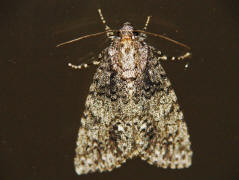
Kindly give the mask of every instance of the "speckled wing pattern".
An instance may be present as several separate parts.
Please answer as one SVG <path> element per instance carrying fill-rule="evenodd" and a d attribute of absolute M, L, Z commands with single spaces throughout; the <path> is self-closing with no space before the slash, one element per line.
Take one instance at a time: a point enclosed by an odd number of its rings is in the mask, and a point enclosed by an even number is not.
<path fill-rule="evenodd" d="M 84 174 L 97 171 L 101 172 L 106 171 L 110 171 L 114 168 L 118 167 L 128 159 L 138 156 L 149 163 L 164 168 L 185 168 L 191 165 L 192 152 L 190 148 L 191 144 L 189 138 L 188 130 L 183 118 L 183 114 L 178 104 L 176 95 L 166 74 L 159 61 L 154 53 L 154 48 L 142 42 L 134 42 L 132 46 L 134 50 L 134 59 L 138 64 L 136 63 L 134 74 L 123 74 L 120 62 L 113 62 L 123 59 L 119 42 L 114 42 L 111 46 L 107 48 L 101 53 L 100 58 L 101 62 L 94 76 L 86 102 L 85 109 L 81 122 L 81 126 L 79 130 L 77 142 L 76 154 L 74 163 L 77 174 Z M 126 54 L 130 54 L 126 48 L 125 50 Z"/>
<path fill-rule="evenodd" d="M 178 104 L 176 95 L 169 80 L 166 76 L 166 74 L 163 68 L 154 56 L 150 56 L 151 58 L 149 62 L 148 67 L 145 84 L 149 85 L 148 91 L 142 91 L 148 94 L 144 96 L 143 101 L 148 110 L 148 114 L 143 118 L 147 119 L 145 121 L 144 127 L 148 127 L 140 131 L 141 135 L 140 138 L 145 140 L 144 143 L 144 148 L 141 149 L 140 156 L 143 160 L 147 160 L 148 163 L 164 168 L 169 168 L 176 169 L 185 168 L 191 165 L 192 152 L 190 148 L 191 144 L 189 140 L 189 136 L 186 124 L 183 118 L 183 114 Z"/>

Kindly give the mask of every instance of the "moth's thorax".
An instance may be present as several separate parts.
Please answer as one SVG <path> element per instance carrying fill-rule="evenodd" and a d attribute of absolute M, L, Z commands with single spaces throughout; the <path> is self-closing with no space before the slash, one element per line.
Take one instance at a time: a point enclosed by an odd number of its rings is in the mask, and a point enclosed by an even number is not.
<path fill-rule="evenodd" d="M 125 80 L 132 80 L 137 79 L 138 76 L 142 74 L 146 64 L 147 60 L 147 46 L 142 45 L 133 34 L 133 28 L 129 23 L 125 23 L 123 27 L 120 30 L 120 37 L 115 39 L 109 49 L 109 54 L 111 59 L 112 67 L 117 73 L 120 73 L 121 78 Z"/>
<path fill-rule="evenodd" d="M 134 42 L 131 40 L 123 40 L 122 42 L 121 40 L 119 55 L 119 65 L 123 72 L 122 71 L 122 76 L 124 79 L 135 78 L 136 78 L 136 73 L 138 61 L 138 58 L 136 58 L 137 51 L 134 46 Z"/>

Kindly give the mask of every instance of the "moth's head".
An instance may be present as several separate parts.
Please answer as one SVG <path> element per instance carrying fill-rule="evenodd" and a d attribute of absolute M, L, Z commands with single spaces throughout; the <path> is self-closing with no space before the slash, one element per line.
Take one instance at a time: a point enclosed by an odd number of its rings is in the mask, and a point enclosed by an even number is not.
<path fill-rule="evenodd" d="M 119 32 L 120 32 L 120 36 L 122 40 L 130 40 L 134 39 L 133 28 L 129 22 L 125 22 L 127 23 L 124 23 L 122 28 L 121 28 Z"/>

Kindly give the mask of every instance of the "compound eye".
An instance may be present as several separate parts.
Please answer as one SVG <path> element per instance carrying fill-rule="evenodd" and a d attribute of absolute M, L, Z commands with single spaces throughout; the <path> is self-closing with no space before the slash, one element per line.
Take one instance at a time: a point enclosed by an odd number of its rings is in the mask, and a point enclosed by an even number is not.
<path fill-rule="evenodd" d="M 117 31 L 116 33 L 116 37 L 117 35 L 119 37 L 121 33 L 119 32 L 121 31 Z"/>
<path fill-rule="evenodd" d="M 137 31 L 133 31 L 133 34 L 134 36 L 138 36 L 139 34 Z"/>

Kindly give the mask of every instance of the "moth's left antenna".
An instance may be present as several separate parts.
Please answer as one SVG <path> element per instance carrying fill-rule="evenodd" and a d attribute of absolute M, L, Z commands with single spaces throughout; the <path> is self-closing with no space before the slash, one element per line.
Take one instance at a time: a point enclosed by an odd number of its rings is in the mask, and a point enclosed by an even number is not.
<path fill-rule="evenodd" d="M 101 35 L 105 33 L 106 33 L 108 37 L 113 36 L 113 32 L 109 26 L 107 25 L 103 15 L 101 9 L 98 9 L 98 12 L 103 24 L 105 25 L 105 31 L 107 32 L 100 32 L 93 34 L 82 36 L 72 40 L 58 44 L 56 47 L 58 47 L 68 44 L 84 39 L 95 36 Z"/>
<path fill-rule="evenodd" d="M 96 33 L 88 35 L 82 36 L 72 40 L 58 44 L 56 47 L 58 47 L 68 44 L 78 41 L 84 39 L 95 36 L 101 35 L 107 33 L 105 32 L 99 32 L 97 33 Z"/>

